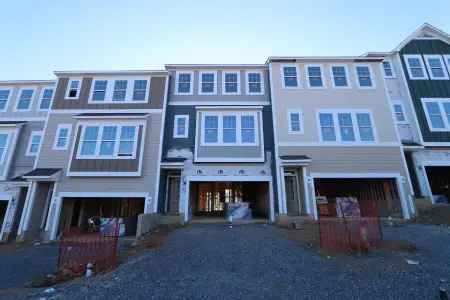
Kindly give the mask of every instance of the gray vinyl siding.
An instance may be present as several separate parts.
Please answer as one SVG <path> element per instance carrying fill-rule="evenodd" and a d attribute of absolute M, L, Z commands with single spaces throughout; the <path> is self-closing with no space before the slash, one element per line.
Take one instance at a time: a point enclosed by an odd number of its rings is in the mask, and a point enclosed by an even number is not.
<path fill-rule="evenodd" d="M 143 126 L 139 126 L 137 146 L 136 154 L 137 152 L 136 159 L 77 159 L 76 154 L 80 145 L 80 140 L 82 127 L 80 125 L 77 129 L 77 136 L 71 163 L 70 170 L 72 172 L 138 172 L 140 158 L 139 155 L 141 147 L 143 128 Z"/>
<path fill-rule="evenodd" d="M 167 152 L 177 150 L 187 149 L 193 154 L 195 150 L 195 141 L 196 119 L 196 111 L 195 106 L 167 106 L 166 113 L 166 119 L 164 131 L 163 150 L 163 157 L 171 155 Z M 188 138 L 175 138 L 173 137 L 175 117 L 177 115 L 189 115 Z"/>
<path fill-rule="evenodd" d="M 163 107 L 165 92 L 166 77 L 148 76 L 151 77 L 150 84 L 149 100 L 148 103 L 118 103 L 92 104 L 88 103 L 93 79 L 92 77 L 83 77 L 82 84 L 78 99 L 65 100 L 66 91 L 69 80 L 69 78 L 59 78 L 58 84 L 53 102 L 52 109 L 57 110 L 84 109 L 102 109 L 106 110 L 113 109 L 162 109 Z"/>
<path fill-rule="evenodd" d="M 162 114 L 156 113 L 151 113 L 147 122 L 145 144 L 143 159 L 142 173 L 141 177 L 124 177 L 114 178 L 108 177 L 104 178 L 90 177 L 67 177 L 66 173 L 69 162 L 76 125 L 76 120 L 72 117 L 77 114 L 51 114 L 42 146 L 37 167 L 42 168 L 62 168 L 63 172 L 57 186 L 57 192 L 122 192 L 126 191 L 137 192 L 146 192 L 153 196 L 155 191 L 158 162 L 159 142 L 162 118 Z M 65 151 L 52 151 L 52 148 L 58 124 L 73 124 L 72 132 L 69 144 L 69 150 Z"/>
<path fill-rule="evenodd" d="M 222 88 L 223 90 L 222 81 L 223 72 L 228 70 L 217 70 L 217 95 L 198 95 L 199 77 L 199 71 L 195 69 L 194 73 L 193 88 L 193 95 L 175 95 L 176 83 L 176 71 L 171 71 L 170 82 L 169 102 L 194 102 L 200 104 L 207 102 L 216 102 L 220 105 L 222 103 L 226 105 L 227 102 L 270 102 L 270 88 L 267 70 L 263 70 L 264 90 L 264 95 L 246 95 L 246 83 L 245 70 L 239 70 L 240 74 L 240 95 L 222 95 Z M 190 72 L 193 70 L 188 70 L 185 72 Z M 179 72 L 183 72 L 183 70 L 179 70 Z"/>
<path fill-rule="evenodd" d="M 307 173 L 398 173 L 405 176 L 405 168 L 403 164 L 402 153 L 400 147 L 358 147 L 360 146 L 348 147 L 340 146 L 334 147 L 330 146 L 324 147 L 279 147 L 279 155 L 305 155 L 311 158 L 311 162 L 307 169 Z"/>
<path fill-rule="evenodd" d="M 26 156 L 26 152 L 32 132 L 35 131 L 42 131 L 46 122 L 40 121 L 31 121 L 26 123 L 22 126 L 15 150 L 14 151 L 13 159 L 11 164 L 9 178 L 12 178 L 23 174 L 32 170 L 35 162 L 36 156 Z"/>
<path fill-rule="evenodd" d="M 450 45 L 447 44 L 439 40 L 412 40 L 401 50 L 400 55 L 403 68 L 413 103 L 424 142 L 450 142 L 450 132 L 434 132 L 430 131 L 428 125 L 424 109 L 420 98 L 450 98 L 450 80 L 435 80 L 431 79 L 427 80 L 410 80 L 403 55 L 411 55 L 415 54 L 426 55 L 450 55 Z M 446 71 L 444 65 L 444 72 Z"/>
<path fill-rule="evenodd" d="M 3 88 L 13 88 L 10 97 L 9 101 L 7 105 L 7 110 L 4 112 L 0 112 L 0 118 L 18 118 L 41 117 L 43 118 L 47 116 L 47 111 L 37 111 L 40 100 L 42 88 L 55 88 L 52 86 L 28 85 L 13 85 L 15 86 L 7 85 L 1 85 L 0 90 Z M 26 89 L 35 89 L 31 105 L 31 109 L 28 111 L 20 111 L 16 112 L 14 111 L 18 104 L 20 95 L 19 94 L 21 88 Z"/>

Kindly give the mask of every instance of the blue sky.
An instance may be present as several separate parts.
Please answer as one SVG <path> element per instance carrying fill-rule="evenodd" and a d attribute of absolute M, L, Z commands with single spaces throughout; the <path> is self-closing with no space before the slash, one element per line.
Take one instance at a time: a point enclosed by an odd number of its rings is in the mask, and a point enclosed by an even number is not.
<path fill-rule="evenodd" d="M 287 1 L 243 0 L 142 1 L 88 0 L 67 1 L 63 0 L 16 0 L 0 2 L 3 45 L 0 49 L 0 80 L 54 79 L 53 71 L 60 70 L 162 69 L 167 63 L 264 63 L 267 57 L 287 55 L 310 56 L 359 55 L 368 51 L 389 51 L 426 21 L 450 34 L 450 0 L 370 0 L 318 0 L 314 1 L 300 0 Z"/>

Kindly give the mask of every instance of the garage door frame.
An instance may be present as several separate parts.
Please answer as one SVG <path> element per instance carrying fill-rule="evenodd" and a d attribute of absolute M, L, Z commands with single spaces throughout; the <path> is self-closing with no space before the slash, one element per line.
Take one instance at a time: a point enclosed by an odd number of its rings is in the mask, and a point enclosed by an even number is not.
<path fill-rule="evenodd" d="M 426 167 L 450 167 L 450 161 L 447 161 L 439 160 L 437 161 L 421 161 L 421 168 L 423 172 L 425 178 L 426 188 L 428 191 L 428 195 L 430 195 L 430 199 L 433 205 L 434 204 L 435 204 L 431 188 L 429 181 L 428 175 L 426 169 Z"/>
<path fill-rule="evenodd" d="M 0 241 L 2 240 L 4 231 L 8 217 L 8 213 L 10 210 L 11 205 L 13 197 L 12 195 L 2 194 L 0 197 L 1 200 L 2 198 L 2 201 L 8 201 L 5 216 L 0 228 Z"/>

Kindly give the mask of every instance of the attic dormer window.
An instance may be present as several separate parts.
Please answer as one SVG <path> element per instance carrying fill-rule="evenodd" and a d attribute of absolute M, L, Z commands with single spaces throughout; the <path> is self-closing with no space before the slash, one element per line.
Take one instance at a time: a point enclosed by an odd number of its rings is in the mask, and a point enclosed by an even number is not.
<path fill-rule="evenodd" d="M 65 99 L 78 99 L 80 92 L 82 83 L 82 79 L 80 78 L 70 78 L 68 84 Z"/>

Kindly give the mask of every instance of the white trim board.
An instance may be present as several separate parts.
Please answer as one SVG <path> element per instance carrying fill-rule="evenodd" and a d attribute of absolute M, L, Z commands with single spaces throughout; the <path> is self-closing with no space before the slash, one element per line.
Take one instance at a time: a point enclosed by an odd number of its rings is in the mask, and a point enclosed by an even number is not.
<path fill-rule="evenodd" d="M 277 146 L 280 147 L 336 147 L 400 147 L 402 143 L 398 142 L 278 142 Z"/>
<path fill-rule="evenodd" d="M 347 178 L 394 178 L 401 177 L 401 173 L 311 173 L 308 175 L 312 178 L 328 178 L 332 179 Z"/>
<path fill-rule="evenodd" d="M 108 198 L 112 197 L 123 198 L 121 197 L 130 198 L 135 198 L 145 197 L 145 198 L 149 196 L 149 193 L 143 192 L 59 192 L 58 191 L 57 196 L 62 198 L 71 197 L 78 197 L 83 198 L 81 197 L 102 198 Z"/>
<path fill-rule="evenodd" d="M 202 101 L 191 102 L 185 101 L 187 102 L 178 101 L 174 101 L 167 104 L 170 106 L 197 106 L 201 105 L 210 106 L 215 106 L 223 108 L 228 108 L 228 106 L 249 106 L 253 105 L 266 106 L 270 105 L 270 102 L 260 102 L 262 101 L 255 102 L 247 101 L 239 102 L 229 101 L 231 102 L 224 101 L 220 102 Z"/>

